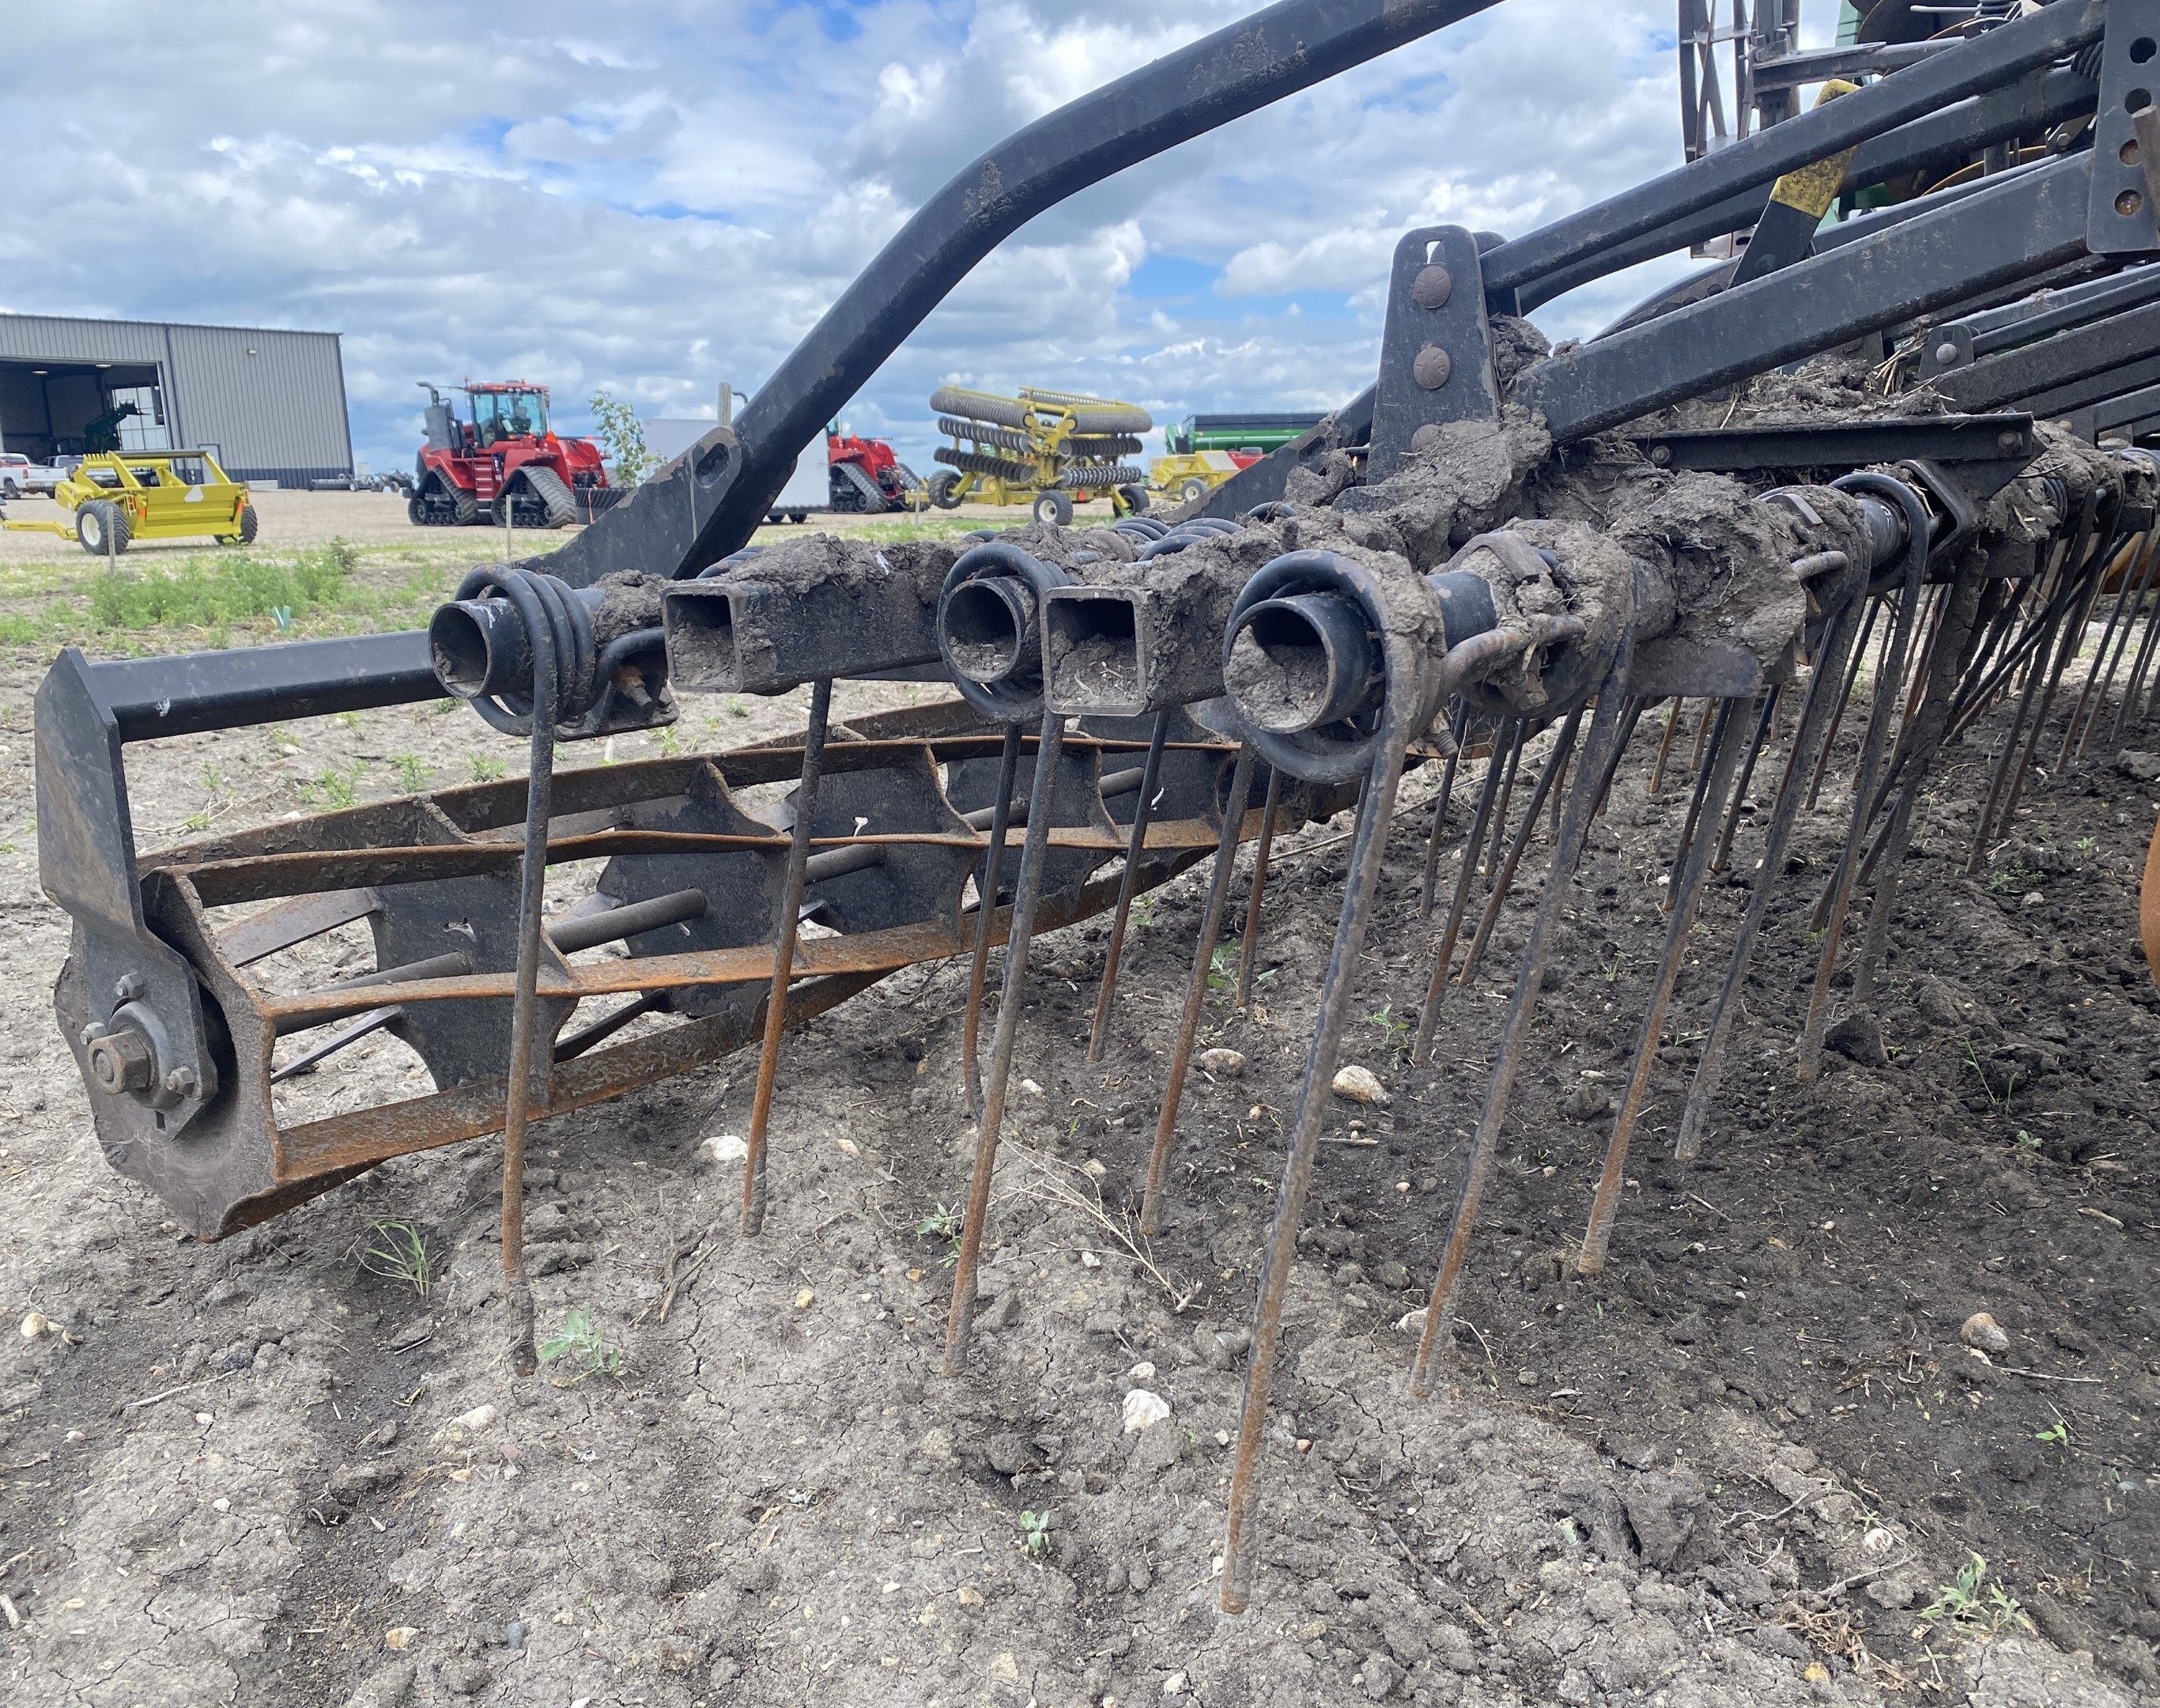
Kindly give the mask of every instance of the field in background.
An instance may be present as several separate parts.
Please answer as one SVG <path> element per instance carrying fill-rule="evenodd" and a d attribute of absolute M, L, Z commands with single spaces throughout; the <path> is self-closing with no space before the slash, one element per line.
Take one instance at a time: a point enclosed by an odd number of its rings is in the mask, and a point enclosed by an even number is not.
<path fill-rule="evenodd" d="M 421 626 L 469 565 L 502 559 L 506 537 L 497 529 L 419 529 L 408 521 L 403 499 L 391 494 L 266 491 L 255 495 L 262 532 L 251 548 L 221 548 L 208 539 L 139 543 L 112 563 L 88 555 L 72 540 L 41 533 L 0 532 L 0 648 L 22 657 L 76 644 L 99 654 L 205 649 L 267 641 Z M 955 511 L 899 517 L 813 517 L 805 523 L 761 528 L 753 543 L 771 545 L 820 528 L 880 539 L 957 535 L 985 526 L 1022 526 L 1025 509 L 967 504 Z M 574 533 L 518 530 L 507 543 L 519 556 L 550 549 Z M 49 499 L 19 499 L 6 507 L 10 520 L 49 521 L 61 514 Z M 1108 501 L 1080 506 L 1083 519 L 1109 521 Z"/>

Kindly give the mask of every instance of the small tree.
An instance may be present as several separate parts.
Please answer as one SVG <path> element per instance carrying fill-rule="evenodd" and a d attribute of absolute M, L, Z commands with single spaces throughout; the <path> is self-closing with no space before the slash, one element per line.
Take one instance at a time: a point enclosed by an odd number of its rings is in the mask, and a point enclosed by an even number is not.
<path fill-rule="evenodd" d="M 598 434 L 613 466 L 615 484 L 630 488 L 640 485 L 661 460 L 648 450 L 641 425 L 631 405 L 615 399 L 603 391 L 594 393 L 588 402 L 598 424 Z"/>

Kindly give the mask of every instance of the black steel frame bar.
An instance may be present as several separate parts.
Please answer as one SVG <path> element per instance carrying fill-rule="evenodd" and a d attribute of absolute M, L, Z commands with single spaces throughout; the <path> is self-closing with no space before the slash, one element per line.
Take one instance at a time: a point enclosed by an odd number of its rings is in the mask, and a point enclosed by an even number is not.
<path fill-rule="evenodd" d="M 2105 0 L 2064 0 L 1981 38 L 1747 138 L 1491 252 L 1484 271 L 1488 292 L 1507 291 L 1653 231 L 1737 194 L 1866 142 L 1877 134 L 2069 57 L 2105 32 Z"/>
<path fill-rule="evenodd" d="M 1663 405 L 1821 351 L 1912 316 L 1955 303 L 1996 283 L 2038 273 L 2084 252 L 2090 163 L 2076 156 L 2009 181 L 1956 205 L 1901 224 L 1536 365 L 1518 377 L 1512 398 L 1545 417 L 1556 440 L 1576 439 L 1618 425 Z"/>

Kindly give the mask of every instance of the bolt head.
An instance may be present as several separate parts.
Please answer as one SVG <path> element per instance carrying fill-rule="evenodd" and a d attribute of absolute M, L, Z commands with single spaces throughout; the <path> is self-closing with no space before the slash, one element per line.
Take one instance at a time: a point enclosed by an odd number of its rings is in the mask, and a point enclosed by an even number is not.
<path fill-rule="evenodd" d="M 191 1095 L 197 1088 L 197 1076 L 193 1069 L 184 1065 L 174 1068 L 165 1075 L 164 1084 L 167 1091 L 183 1097 Z"/>
<path fill-rule="evenodd" d="M 147 1038 L 130 1026 L 94 1040 L 86 1053 L 91 1077 L 100 1090 L 113 1095 L 148 1088 L 155 1069 L 153 1053 Z"/>
<path fill-rule="evenodd" d="M 114 996 L 117 1002 L 126 1003 L 141 999 L 147 989 L 147 983 L 139 973 L 130 973 L 122 976 L 115 984 Z"/>
<path fill-rule="evenodd" d="M 1411 297 L 1422 309 L 1434 312 L 1444 306 L 1451 297 L 1453 282 L 1451 273 L 1444 265 L 1432 264 L 1424 267 L 1415 275 L 1411 286 Z"/>
<path fill-rule="evenodd" d="M 1451 358 L 1446 350 L 1436 345 L 1428 345 L 1420 350 L 1413 362 L 1413 377 L 1420 387 L 1429 391 L 1436 391 L 1444 387 L 1451 376 L 1452 366 Z"/>
<path fill-rule="evenodd" d="M 1654 465 L 1661 467 L 1669 466 L 1672 460 L 1672 453 L 1669 446 L 1659 445 L 1653 448 L 1649 457 Z"/>
<path fill-rule="evenodd" d="M 1998 442 L 2001 449 L 2007 452 L 2018 452 L 2025 448 L 2024 436 L 2017 431 L 2006 429 L 2000 433 Z"/>
<path fill-rule="evenodd" d="M 1957 360 L 1959 353 L 1958 347 L 1954 342 L 1945 341 L 1937 345 L 1934 353 L 1936 361 L 1939 364 L 1946 365 L 1953 363 Z"/>
<path fill-rule="evenodd" d="M 1424 454 L 1438 444 L 1441 436 L 1438 424 L 1427 423 L 1417 428 L 1411 436 L 1410 449 L 1415 454 Z"/>

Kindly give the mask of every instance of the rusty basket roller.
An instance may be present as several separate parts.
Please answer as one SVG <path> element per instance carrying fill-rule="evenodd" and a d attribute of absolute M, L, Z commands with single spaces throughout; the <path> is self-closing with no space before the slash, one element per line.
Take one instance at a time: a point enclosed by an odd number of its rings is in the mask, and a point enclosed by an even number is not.
<path fill-rule="evenodd" d="M 1781 898 L 1820 934 L 1790 1071 L 1817 1073 L 1835 979 L 1863 1006 L 1884 978 L 1919 797 L 1963 746 L 1979 870 L 2037 766 L 2059 769 L 2149 728 L 2160 678 L 2160 460 L 2139 441 L 2160 429 L 2160 124 L 2138 79 L 2160 34 L 2160 0 L 2065 0 L 1914 54 L 1898 44 L 1807 56 L 1765 38 L 1779 90 L 1835 75 L 1859 85 L 1591 208 L 1511 240 L 1441 226 L 1405 233 L 1393 257 L 1375 382 L 1306 434 L 1171 517 L 886 547 L 812 538 L 763 552 L 745 544 L 812 435 L 982 255 L 1031 215 L 1108 174 L 1486 7 L 1431 0 L 1289 0 L 1088 95 L 996 147 L 930 200 L 824 317 L 745 412 L 548 558 L 475 570 L 427 632 L 106 664 L 64 653 L 36 701 L 43 881 L 76 926 L 57 998 L 109 1159 L 206 1238 L 263 1218 L 390 1155 L 504 1133 L 504 1266 L 521 1298 L 522 1145 L 527 1124 L 759 1043 L 741 1227 L 761 1223 L 783 1031 L 906 965 L 966 958 L 963 1105 L 979 1123 L 945 1348 L 948 1372 L 967 1368 L 976 1275 L 1032 937 L 1102 911 L 1113 918 L 1088 1055 L 1101 1054 L 1135 895 L 1204 864 L 1203 915 L 1144 1181 L 1142 1227 L 1157 1226 L 1212 956 L 1243 900 L 1239 999 L 1246 999 L 1275 838 L 1355 806 L 1343 889 L 1259 1287 L 1221 1598 L 1235 1612 L 1254 1595 L 1263 1440 L 1303 1200 L 1405 771 L 1437 766 L 1421 901 L 1434 954 L 1415 1051 L 1448 1050 L 1450 992 L 1469 984 L 1514 885 L 1541 878 L 1408 1380 L 1420 1393 L 1453 1354 L 1452 1306 L 1496 1143 L 1528 1056 L 1546 960 L 1593 822 L 1624 765 L 1690 792 L 1666 877 L 1666 942 L 1575 1262 L 1601 1269 L 1688 938 L 1712 873 L 1747 889 L 1715 989 L 1685 999 L 1705 1038 L 1676 1140 L 1682 1160 L 1710 1144 L 1723 1053 L 1758 933 Z M 124 746 L 163 735 L 431 698 L 449 692 L 532 746 L 527 779 L 439 792 L 138 857 L 127 806 Z M 554 775 L 556 745 L 672 722 L 678 689 L 773 694 L 808 683 L 811 715 L 798 742 Z M 1754 231 L 1743 263 L 1678 283 L 1587 343 L 1549 356 L 1521 313 L 1640 259 Z M 380 1107 L 283 1123 L 273 1086 L 374 1030 L 410 1043 L 434 1088 Z M 1829 353 L 1867 378 L 1849 407 L 1742 413 L 1736 383 Z M 1857 750 L 1833 870 L 1798 891 L 1783 856 L 1831 769 L 1841 729 Z M 942 681 L 954 698 L 837 728 L 834 680 Z M 1796 195 L 1952 180 L 1830 227 L 1765 216 Z M 365 921 L 375 970 L 323 984 L 288 957 L 310 937 Z M 604 860 L 592 898 L 548 919 L 548 866 Z M 2160 842 L 2142 918 L 2160 973 Z M 980 1037 L 992 947 L 1005 943 L 1004 999 Z M 1604 480 L 1597 506 L 1553 497 L 1584 466 Z"/>

